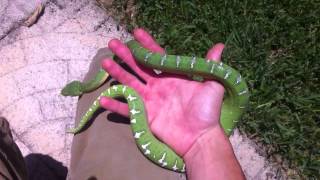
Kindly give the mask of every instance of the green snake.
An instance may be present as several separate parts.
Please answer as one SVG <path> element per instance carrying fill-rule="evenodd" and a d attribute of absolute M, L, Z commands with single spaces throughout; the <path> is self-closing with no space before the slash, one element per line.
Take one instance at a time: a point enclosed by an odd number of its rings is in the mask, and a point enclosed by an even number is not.
<path fill-rule="evenodd" d="M 227 92 L 225 95 L 222 106 L 220 121 L 225 133 L 229 136 L 246 108 L 249 98 L 249 91 L 246 83 L 238 72 L 234 69 L 227 65 L 202 58 L 161 54 L 152 52 L 144 48 L 136 40 L 130 40 L 127 44 L 133 55 L 139 64 L 151 68 L 157 69 L 165 72 L 179 74 L 188 75 L 192 74 L 194 79 L 203 80 L 216 80 L 223 84 Z M 130 120 L 133 133 L 137 146 L 144 155 L 153 162 L 164 168 L 178 172 L 185 172 L 185 165 L 183 159 L 176 154 L 172 149 L 165 144 L 159 141 L 149 130 L 147 116 L 142 99 L 137 92 L 128 86 L 120 85 L 115 85 L 102 92 L 100 96 L 94 101 L 92 105 L 80 121 L 78 126 L 68 131 L 71 133 L 79 133 L 97 110 L 100 108 L 99 100 L 101 96 L 105 96 L 113 98 L 118 97 L 124 97 L 127 101 L 130 113 Z M 87 83 L 83 83 L 74 81 L 67 85 L 62 91 L 62 95 L 69 96 L 77 96 L 97 88 L 104 82 L 108 74 L 101 69 L 93 80 Z"/>

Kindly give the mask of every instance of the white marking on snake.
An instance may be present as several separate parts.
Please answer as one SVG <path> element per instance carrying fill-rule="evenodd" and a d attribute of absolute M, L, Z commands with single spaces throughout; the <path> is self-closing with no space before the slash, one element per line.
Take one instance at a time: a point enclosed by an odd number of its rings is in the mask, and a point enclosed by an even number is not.
<path fill-rule="evenodd" d="M 130 122 L 134 124 L 136 123 L 136 119 L 132 119 Z"/>
<path fill-rule="evenodd" d="M 164 64 L 164 60 L 165 62 L 167 58 L 167 54 L 166 53 L 163 57 L 162 55 L 161 62 L 161 66 L 165 65 Z"/>
<path fill-rule="evenodd" d="M 196 61 L 196 57 L 194 55 L 191 60 L 191 65 L 190 63 L 191 68 L 192 70 Z"/>
<path fill-rule="evenodd" d="M 167 164 L 168 163 L 164 161 L 166 156 L 166 152 L 164 152 L 161 159 L 160 159 L 157 161 L 163 165 L 161 166 L 166 166 Z"/>
<path fill-rule="evenodd" d="M 144 150 L 148 148 L 147 147 L 152 143 L 150 142 L 147 143 L 140 146 L 144 149 Z"/>
<path fill-rule="evenodd" d="M 154 72 L 158 75 L 162 73 L 162 71 L 161 70 L 153 69 Z"/>
<path fill-rule="evenodd" d="M 127 87 L 125 85 L 122 90 L 123 94 L 125 92 Z"/>
<path fill-rule="evenodd" d="M 230 127 L 229 129 L 226 130 L 230 132 L 231 132 L 231 131 Z"/>
<path fill-rule="evenodd" d="M 166 156 L 166 152 L 165 151 L 162 155 L 161 159 L 158 160 L 159 163 L 163 163 L 164 160 Z"/>
<path fill-rule="evenodd" d="M 116 92 L 118 88 L 117 86 L 113 86 L 112 89 L 114 89 Z"/>
<path fill-rule="evenodd" d="M 183 168 L 182 168 L 181 172 L 185 172 L 185 164 L 183 164 Z"/>
<path fill-rule="evenodd" d="M 152 55 L 152 52 L 148 52 L 145 56 L 144 61 L 147 62 L 149 57 Z"/>
<path fill-rule="evenodd" d="M 226 72 L 224 79 L 227 79 L 229 77 L 232 72 L 231 70 L 227 70 L 227 74 Z"/>
<path fill-rule="evenodd" d="M 215 63 L 213 63 L 211 67 L 210 73 L 213 73 L 213 71 L 215 67 Z"/>
<path fill-rule="evenodd" d="M 223 63 L 221 62 L 220 61 L 218 68 L 222 70 L 225 69 L 223 67 Z"/>
<path fill-rule="evenodd" d="M 239 75 L 236 80 L 235 85 L 239 84 L 241 81 L 241 75 Z"/>
<path fill-rule="evenodd" d="M 137 97 L 131 96 L 131 95 L 130 93 L 128 97 L 127 97 L 129 101 L 133 101 L 133 100 L 137 99 Z"/>
<path fill-rule="evenodd" d="M 107 90 L 108 94 L 109 96 L 111 92 L 110 93 L 110 88 Z"/>
<path fill-rule="evenodd" d="M 176 165 L 177 165 L 177 161 L 176 159 L 174 166 L 171 168 L 175 171 L 178 169 Z"/>
<path fill-rule="evenodd" d="M 147 150 L 143 153 L 146 155 L 150 154 L 152 152 L 148 149 L 145 149 Z"/>
<path fill-rule="evenodd" d="M 135 109 L 131 109 L 130 112 L 133 116 L 134 115 L 140 113 L 140 111 L 136 111 Z"/>
<path fill-rule="evenodd" d="M 140 131 L 142 132 L 135 132 L 134 137 L 134 138 L 139 139 L 140 137 L 145 131 Z"/>
<path fill-rule="evenodd" d="M 245 109 L 245 106 L 239 106 L 240 109 Z"/>
<path fill-rule="evenodd" d="M 167 166 L 167 162 L 163 162 L 162 166 L 164 167 Z"/>
<path fill-rule="evenodd" d="M 176 56 L 176 66 L 178 69 L 181 59 L 181 57 L 180 56 Z"/>
<path fill-rule="evenodd" d="M 243 90 L 243 91 L 238 93 L 238 95 L 242 95 L 248 92 L 247 90 Z"/>

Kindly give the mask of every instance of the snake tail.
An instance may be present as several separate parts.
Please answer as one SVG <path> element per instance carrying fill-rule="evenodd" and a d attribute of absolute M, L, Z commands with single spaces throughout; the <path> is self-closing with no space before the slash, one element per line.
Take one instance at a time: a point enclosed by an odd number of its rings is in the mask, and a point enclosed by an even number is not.
<path fill-rule="evenodd" d="M 143 154 L 149 159 L 156 164 L 164 168 L 178 172 L 185 172 L 185 165 L 182 158 L 178 155 L 169 147 L 165 144 L 158 140 L 151 132 L 148 125 L 147 114 L 145 109 L 144 104 L 141 98 L 136 91 L 131 88 L 127 86 L 121 85 L 115 85 L 102 92 L 99 97 L 95 100 L 89 109 L 82 118 L 79 123 L 77 127 L 68 131 L 70 133 L 78 133 L 82 130 L 85 125 L 92 117 L 95 112 L 101 107 L 99 103 L 99 99 L 103 96 L 114 98 L 119 97 L 124 97 L 127 101 L 129 107 L 131 127 L 133 134 L 135 140 L 138 147 Z"/>
<path fill-rule="evenodd" d="M 93 79 L 87 82 L 73 81 L 69 83 L 62 89 L 61 94 L 61 95 L 66 96 L 79 96 L 83 94 L 84 93 L 90 92 L 96 89 L 104 83 L 108 76 L 108 72 L 107 74 L 103 69 L 100 69 Z"/>
<path fill-rule="evenodd" d="M 195 57 L 181 56 L 162 54 L 152 52 L 144 48 L 135 40 L 130 40 L 127 44 L 133 55 L 139 64 L 149 68 L 158 69 L 164 72 L 176 74 L 188 75 L 192 75 L 195 77 L 201 77 L 205 80 L 216 80 L 223 84 L 227 92 L 224 98 L 221 111 L 220 121 L 223 128 L 226 134 L 230 135 L 239 120 L 245 109 L 248 103 L 249 97 L 249 92 L 248 87 L 246 83 L 241 76 L 240 73 L 231 67 L 221 62 L 217 62 L 209 60 L 202 58 Z"/>

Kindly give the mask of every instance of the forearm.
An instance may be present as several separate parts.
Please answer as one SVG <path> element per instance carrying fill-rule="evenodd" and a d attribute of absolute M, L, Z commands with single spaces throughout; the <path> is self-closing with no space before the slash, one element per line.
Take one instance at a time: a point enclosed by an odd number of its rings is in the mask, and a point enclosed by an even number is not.
<path fill-rule="evenodd" d="M 200 137 L 197 140 L 192 146 L 188 152 L 184 156 L 184 160 L 186 164 L 187 174 L 189 180 L 201 180 L 224 179 L 228 180 L 230 179 L 235 180 L 246 179 L 237 160 L 234 154 L 232 147 L 228 138 L 224 133 L 222 128 L 216 127 L 209 130 L 204 134 Z"/>

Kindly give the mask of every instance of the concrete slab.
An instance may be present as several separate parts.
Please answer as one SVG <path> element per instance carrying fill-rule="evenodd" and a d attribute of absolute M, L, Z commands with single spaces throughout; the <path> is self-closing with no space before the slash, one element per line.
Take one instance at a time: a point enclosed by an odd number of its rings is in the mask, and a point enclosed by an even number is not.
<path fill-rule="evenodd" d="M 1 28 L 6 36 L 2 36 L 0 43 L 0 53 L 2 55 L 0 66 L 0 81 L 5 88 L 0 88 L 0 113 L 9 120 L 16 140 L 24 155 L 26 156 L 31 153 L 40 153 L 50 155 L 57 160 L 68 166 L 69 162 L 71 140 L 72 136 L 65 133 L 66 127 L 73 125 L 76 106 L 77 98 L 65 98 L 59 95 L 61 88 L 69 81 L 75 79 L 81 80 L 87 71 L 92 58 L 100 48 L 105 47 L 108 41 L 112 38 L 118 38 L 123 40 L 129 37 L 127 33 L 123 31 L 118 31 L 114 22 L 110 17 L 105 16 L 105 12 L 96 6 L 93 1 L 81 0 L 76 2 L 48 1 L 43 15 L 34 26 L 26 27 L 19 24 L 29 15 L 27 13 L 11 23 L 19 22 L 18 27 L 8 26 L 12 28 L 6 32 L 2 26 Z M 20 2 L 10 1 L 6 10 L 12 12 L 16 12 L 8 7 L 21 6 Z M 35 9 L 37 2 L 32 2 Z M 5 14 L 5 10 L 1 13 Z"/>

